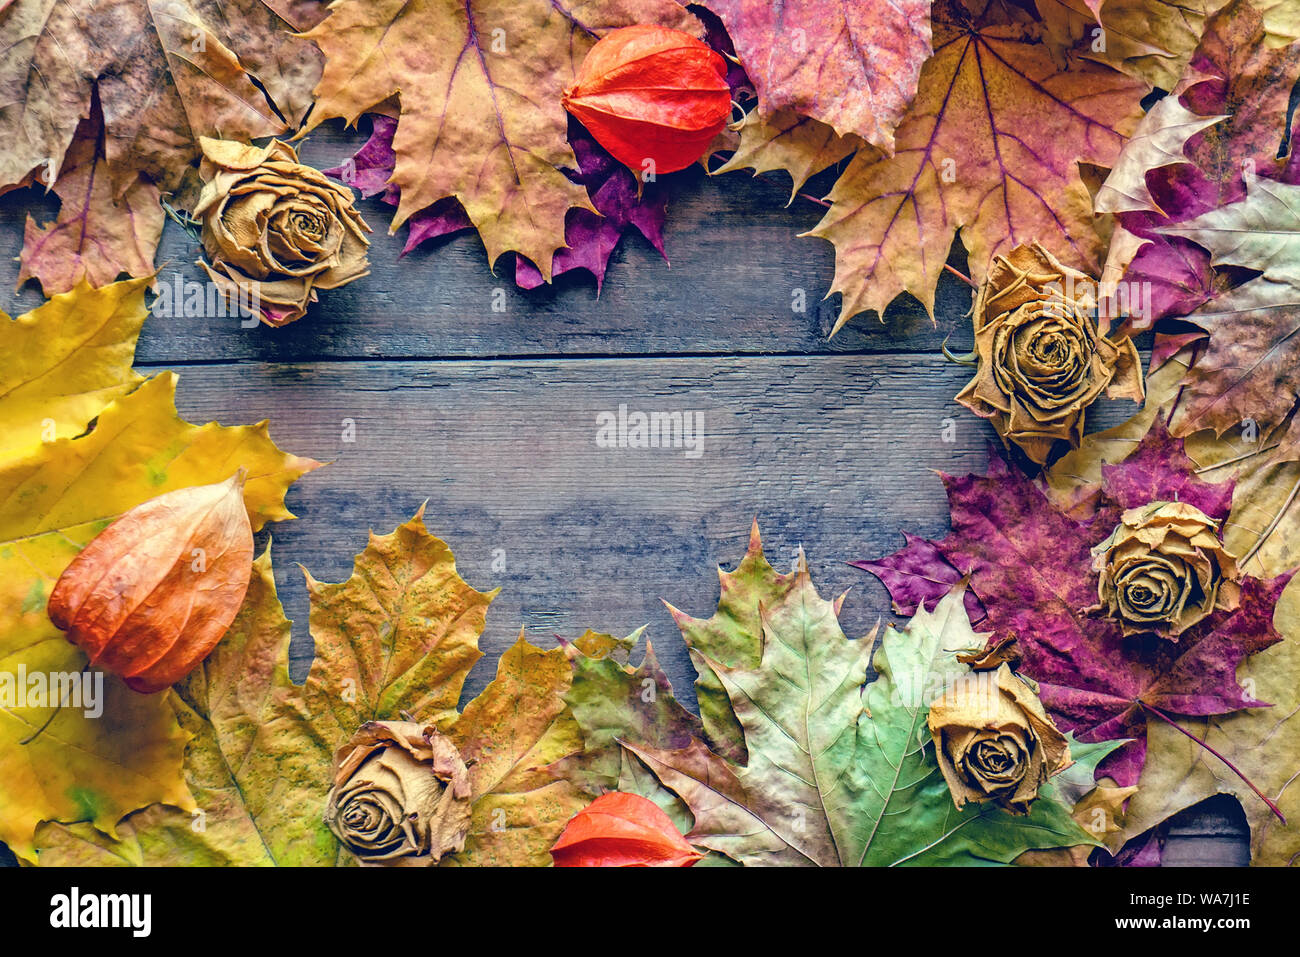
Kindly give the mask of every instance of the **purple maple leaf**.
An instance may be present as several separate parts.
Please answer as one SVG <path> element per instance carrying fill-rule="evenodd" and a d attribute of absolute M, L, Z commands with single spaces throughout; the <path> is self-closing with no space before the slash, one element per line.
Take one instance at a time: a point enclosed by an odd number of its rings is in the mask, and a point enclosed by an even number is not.
<path fill-rule="evenodd" d="M 1101 763 L 1097 776 L 1110 775 L 1122 785 L 1135 784 L 1145 759 L 1145 728 L 1151 715 L 1206 716 L 1266 705 L 1251 698 L 1235 680 L 1239 662 L 1281 640 L 1272 625 L 1273 608 L 1290 574 L 1266 581 L 1246 577 L 1237 609 L 1216 611 L 1173 641 L 1153 634 L 1124 637 L 1118 624 L 1092 609 L 1098 602 L 1098 575 L 1092 569 L 1092 548 L 1109 536 L 1122 510 L 1155 501 L 1187 501 L 1220 521 L 1231 508 L 1232 483 L 1206 483 L 1197 478 L 1181 443 L 1158 422 L 1123 462 L 1105 466 L 1093 513 L 1081 521 L 1057 508 L 1034 481 L 1012 469 L 993 451 L 987 475 L 942 476 L 950 502 L 952 532 L 938 543 L 908 535 L 906 548 L 879 561 L 852 563 L 880 577 L 902 613 L 937 599 L 953 579 L 967 575 L 985 615 L 974 624 L 993 633 L 992 642 L 1015 634 L 1024 656 L 1022 671 L 1039 683 L 1042 699 L 1064 730 L 1074 731 L 1081 742 L 1133 738 Z"/>
<path fill-rule="evenodd" d="M 598 292 L 602 285 L 610 257 L 627 227 L 636 228 L 667 262 L 662 233 L 666 218 L 667 194 L 660 182 L 645 184 L 640 193 L 636 176 L 601 148 L 576 121 L 570 121 L 569 136 L 579 168 L 565 171 L 571 180 L 586 187 L 598 214 L 582 209 L 570 210 L 566 218 L 566 247 L 556 251 L 552 267 L 553 276 L 584 268 L 596 278 Z M 389 183 L 396 159 L 392 144 L 397 121 L 384 115 L 372 115 L 372 135 L 350 160 L 324 172 L 360 190 L 367 197 L 383 192 L 383 202 L 397 206 L 401 190 Z M 472 228 L 472 223 L 456 197 L 446 197 L 411 216 L 403 256 L 425 241 Z M 530 261 L 516 253 L 516 283 L 523 289 L 533 289 L 543 284 L 541 273 Z"/>
<path fill-rule="evenodd" d="M 1152 197 L 1163 213 L 1133 212 L 1119 214 L 1120 225 L 1150 242 L 1136 254 L 1125 276 L 1126 281 L 1150 283 L 1152 310 L 1143 322 L 1187 315 L 1226 292 L 1228 284 L 1218 281 L 1207 252 L 1185 238 L 1163 235 L 1158 231 L 1245 197 L 1247 179 L 1255 175 L 1291 182 L 1300 177 L 1300 162 L 1279 160 L 1278 154 L 1286 136 L 1290 95 L 1300 63 L 1300 45 L 1274 48 L 1263 42 L 1266 34 L 1262 15 L 1246 0 L 1236 0 L 1215 13 L 1207 22 L 1202 38 L 1183 75 L 1181 103 L 1196 115 L 1229 117 L 1189 139 L 1184 150 L 1189 162 L 1149 170 L 1146 178 Z M 1131 321 L 1125 328 L 1140 331 Z"/>

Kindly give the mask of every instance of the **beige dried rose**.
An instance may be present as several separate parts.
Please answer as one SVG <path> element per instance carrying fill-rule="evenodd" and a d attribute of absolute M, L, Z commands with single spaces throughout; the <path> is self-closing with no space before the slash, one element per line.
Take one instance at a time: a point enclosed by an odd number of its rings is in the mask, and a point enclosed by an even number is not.
<path fill-rule="evenodd" d="M 471 788 L 465 763 L 449 738 L 420 723 L 405 721 L 374 721 L 362 726 L 349 742 L 336 752 L 333 785 L 328 796 L 324 819 L 329 828 L 363 865 L 431 865 L 463 848 L 469 828 L 471 811 Z"/>
<path fill-rule="evenodd" d="M 234 141 L 199 138 L 204 157 L 199 172 L 205 184 L 192 215 L 202 223 L 202 240 L 209 261 L 200 264 L 229 301 L 244 304 L 253 299 L 264 323 L 280 327 L 301 317 L 320 289 L 335 289 L 369 273 L 367 225 L 354 207 L 350 188 L 333 183 L 321 171 L 299 164 L 293 147 L 275 140 L 263 149 Z"/>
<path fill-rule="evenodd" d="M 979 416 L 990 420 L 1004 441 L 1018 445 L 1036 464 L 1045 465 L 1059 441 L 1075 449 L 1082 438 L 1086 408 L 1105 391 L 1112 397 L 1141 401 L 1144 395 L 1140 356 L 1130 338 L 1112 341 L 1099 333 L 1094 315 L 1097 291 L 1095 283 L 1083 273 L 1062 264 L 1042 246 L 1033 242 L 996 257 L 976 296 L 972 315 L 979 366 L 976 376 L 955 398 Z"/>
<path fill-rule="evenodd" d="M 1121 623 L 1123 634 L 1154 633 L 1173 640 L 1217 609 L 1231 610 L 1239 606 L 1241 574 L 1235 557 L 1226 550 L 1219 536 L 1218 523 L 1193 505 L 1176 502 L 1156 502 L 1125 511 L 1112 535 L 1093 549 L 1095 571 L 1099 572 L 1099 608 Z"/>
<path fill-rule="evenodd" d="M 1067 741 L 1046 713 L 1033 686 L 1003 664 L 995 671 L 977 672 L 957 680 L 930 708 L 928 720 L 940 768 L 958 810 L 968 802 L 993 802 L 1013 813 L 1026 814 L 1046 780 L 1072 764 Z"/>

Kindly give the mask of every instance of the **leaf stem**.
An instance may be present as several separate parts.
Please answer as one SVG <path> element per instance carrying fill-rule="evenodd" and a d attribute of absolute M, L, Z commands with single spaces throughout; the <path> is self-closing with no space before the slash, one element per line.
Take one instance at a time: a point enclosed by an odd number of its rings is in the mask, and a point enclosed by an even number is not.
<path fill-rule="evenodd" d="M 1227 467 L 1274 450 L 1280 447 L 1280 442 L 1266 447 L 1244 453 L 1218 463 L 1198 467 L 1194 470 L 1194 474 L 1201 474 Z"/>
<path fill-rule="evenodd" d="M 184 212 L 177 209 L 165 200 L 159 200 L 160 204 L 167 216 L 183 228 L 190 236 L 196 240 L 200 238 L 201 222 Z"/>
<path fill-rule="evenodd" d="M 965 283 L 973 288 L 978 288 L 977 284 L 968 276 L 946 263 L 943 268 L 954 275 Z"/>
<path fill-rule="evenodd" d="M 1256 795 L 1265 803 L 1285 827 L 1287 820 L 1275 803 L 1271 800 L 1239 769 L 1227 758 L 1204 741 L 1185 729 L 1162 711 L 1138 700 L 1139 706 L 1144 710 L 1156 716 L 1187 737 L 1196 742 L 1202 747 L 1216 757 L 1247 784 Z"/>
<path fill-rule="evenodd" d="M 1247 565 L 1263 546 L 1266 541 L 1274 532 L 1300 492 L 1300 479 L 1297 479 L 1284 503 L 1270 523 L 1260 535 L 1255 543 L 1247 553 L 1240 561 L 1241 566 Z"/>
<path fill-rule="evenodd" d="M 979 352 L 977 348 L 973 349 L 967 354 L 957 355 L 951 352 L 947 347 L 948 336 L 941 345 L 941 352 L 950 362 L 970 366 L 978 365 L 979 356 Z"/>

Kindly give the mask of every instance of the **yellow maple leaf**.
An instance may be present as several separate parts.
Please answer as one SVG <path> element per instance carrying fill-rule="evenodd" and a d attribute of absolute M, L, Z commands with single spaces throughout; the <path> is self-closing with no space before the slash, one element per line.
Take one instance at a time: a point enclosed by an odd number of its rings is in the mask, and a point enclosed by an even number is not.
<path fill-rule="evenodd" d="M 1068 265 L 1087 271 L 1099 269 L 1101 241 L 1094 226 L 1091 200 L 1078 168 L 1081 162 L 1109 167 L 1141 115 L 1140 101 L 1150 87 L 1107 66 L 1082 58 L 1061 70 L 1042 39 L 1040 25 L 1020 9 L 999 0 L 985 0 L 976 16 L 962 0 L 938 0 L 934 7 L 934 56 L 923 66 L 918 95 L 897 129 L 893 157 L 862 148 L 830 192 L 831 209 L 809 234 L 829 240 L 836 247 L 836 274 L 832 290 L 843 293 L 843 306 L 836 330 L 862 310 L 881 312 L 901 291 L 913 294 L 932 315 L 936 284 L 958 230 L 969 255 L 971 276 L 980 282 L 993 255 L 1036 240 Z"/>
<path fill-rule="evenodd" d="M 331 865 L 353 863 L 352 855 L 327 828 L 322 816 L 333 776 L 333 756 L 365 722 L 410 717 L 436 725 L 456 743 L 470 767 L 473 813 L 466 849 L 443 860 L 444 865 L 549 864 L 549 849 L 569 818 L 591 799 L 571 783 L 552 776 L 544 767 L 582 749 L 582 732 L 563 701 L 573 679 L 564 649 L 537 649 L 521 638 L 502 656 L 495 679 L 461 713 L 456 708 L 467 675 L 480 656 L 478 642 L 494 592 L 478 592 L 458 576 L 450 547 L 425 529 L 421 511 L 389 535 L 372 535 L 346 582 L 324 585 L 307 574 L 316 657 L 304 685 L 294 685 L 289 676 L 290 627 L 277 596 L 268 548 L 257 560 L 243 608 L 212 657 L 170 696 L 182 726 L 194 736 L 185 760 L 185 777 L 203 815 L 203 829 L 192 828 L 192 814 L 159 803 L 127 816 L 112 839 L 87 824 L 43 825 L 37 838 L 43 864 L 224 865 Z"/>
<path fill-rule="evenodd" d="M 569 208 L 594 209 L 585 188 L 570 181 L 561 168 L 577 169 L 577 161 L 567 141 L 567 119 L 560 96 L 597 38 L 612 29 L 642 22 L 698 31 L 700 23 L 673 0 L 340 0 L 331 5 L 329 17 L 308 34 L 325 54 L 325 66 L 309 128 L 335 116 L 354 122 L 363 112 L 400 93 L 400 114 L 392 145 L 397 159 L 390 182 L 401 189 L 400 204 L 391 226 L 395 230 L 413 214 L 443 198 L 455 195 L 480 233 L 491 263 L 508 250 L 518 251 L 534 263 L 549 282 L 554 252 L 565 245 L 564 224 Z"/>
<path fill-rule="evenodd" d="M 73 291 L 56 296 L 13 321 L 0 309 L 0 396 L 0 462 L 53 439 L 77 436 L 106 404 L 130 391 L 144 379 L 130 368 L 139 332 L 147 313 L 142 302 L 146 280 L 135 280 L 91 290 L 83 281 Z"/>
<path fill-rule="evenodd" d="M 139 378 L 130 368 L 135 338 L 143 318 L 143 279 L 92 290 L 82 286 L 0 330 L 9 347 L 0 412 L 7 438 L 0 456 L 0 780 L 4 780 L 5 800 L 0 806 L 0 837 L 21 859 L 34 860 L 33 833 L 41 820 L 82 821 L 112 837 L 122 815 L 154 802 L 193 806 L 180 769 L 188 735 L 180 728 L 165 695 L 143 696 L 130 691 L 117 679 L 91 670 L 80 676 L 81 686 L 93 688 L 102 677 L 102 693 L 81 707 L 56 707 L 63 695 L 49 692 L 54 674 L 66 680 L 81 673 L 87 658 L 47 619 L 46 604 L 51 587 L 81 548 L 121 513 L 166 491 L 222 480 L 244 466 L 251 475 L 244 494 L 253 526 L 292 517 L 282 503 L 287 486 L 319 463 L 281 452 L 268 437 L 266 423 L 250 426 L 193 425 L 179 418 L 174 406 L 175 374 L 163 372 L 128 393 Z M 40 421 L 53 417 L 57 437 L 41 443 Z M 43 679 L 47 692 L 39 697 L 19 690 Z M 95 426 L 81 435 L 91 417 Z"/>

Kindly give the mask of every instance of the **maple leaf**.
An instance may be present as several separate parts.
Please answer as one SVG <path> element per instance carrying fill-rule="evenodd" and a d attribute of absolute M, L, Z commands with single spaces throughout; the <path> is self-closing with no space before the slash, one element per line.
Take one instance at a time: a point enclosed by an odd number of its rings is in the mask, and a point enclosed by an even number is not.
<path fill-rule="evenodd" d="M 1166 90 L 1173 88 L 1193 54 L 1212 15 L 1223 6 L 1222 0 L 1035 0 L 1048 28 L 1050 40 L 1064 49 L 1078 48 L 1080 44 L 1125 72 Z M 1276 47 L 1300 36 L 1300 14 L 1289 0 L 1254 0 L 1254 7 L 1262 13 L 1269 47 Z"/>
<path fill-rule="evenodd" d="M 563 697 L 583 733 L 583 752 L 557 764 L 554 772 L 596 794 L 618 789 L 626 764 L 619 740 L 628 739 L 667 749 L 687 747 L 692 739 L 704 736 L 700 720 L 676 701 L 669 680 L 660 667 L 651 644 L 647 641 L 641 664 L 635 667 L 622 661 L 641 635 L 640 629 L 622 643 L 607 636 L 586 635 L 576 643 L 565 645 L 573 671 L 572 687 Z M 602 640 L 599 649 L 590 648 L 593 637 Z"/>
<path fill-rule="evenodd" d="M 1239 608 L 1218 610 L 1171 642 L 1153 635 L 1123 637 L 1119 624 L 1089 610 L 1097 601 L 1097 574 L 1093 571 L 1091 549 L 1109 535 L 1123 510 L 1156 501 L 1177 501 L 1195 506 L 1219 522 L 1229 515 L 1232 484 L 1200 481 L 1179 440 L 1173 440 L 1158 421 L 1120 463 L 1103 466 L 1088 518 L 1082 521 L 1055 506 L 1035 483 L 1011 469 L 993 452 L 987 475 L 943 476 L 952 515 L 952 533 L 943 541 L 923 543 L 928 557 L 938 556 L 970 581 L 987 615 L 978 623 L 993 630 L 996 637 L 1017 636 L 1024 657 L 1023 672 L 1040 683 L 1043 701 L 1064 726 L 1085 743 L 1129 737 L 1136 740 L 1107 759 L 1103 769 L 1123 787 L 1136 783 L 1143 759 L 1145 730 L 1152 715 L 1204 716 L 1263 706 L 1235 677 L 1241 661 L 1281 640 L 1271 624 L 1273 606 L 1290 576 L 1245 579 Z M 892 557 L 853 564 L 880 576 L 902 612 L 937 596 L 937 588 L 913 577 L 907 590 L 897 586 L 914 560 L 914 544 Z"/>
<path fill-rule="evenodd" d="M 1294 341 L 1300 318 L 1300 274 L 1293 268 L 1300 251 L 1300 187 L 1259 178 L 1244 199 L 1161 231 L 1196 242 L 1210 251 L 1212 266 L 1233 265 L 1259 271 L 1260 275 L 1198 308 L 1189 318 L 1210 334 L 1209 343 L 1187 375 L 1185 394 L 1173 419 L 1175 430 L 1183 435 L 1210 426 L 1218 435 L 1252 418 L 1265 431 L 1283 421 L 1300 401 L 1300 346 Z M 1280 457 L 1300 452 L 1300 447 L 1290 441 Z"/>
<path fill-rule="evenodd" d="M 713 170 L 713 175 L 749 168 L 756 174 L 780 169 L 789 172 L 792 178 L 791 202 L 809 178 L 850 156 L 864 144 L 853 134 L 841 136 L 824 123 L 784 110 L 764 120 L 756 110 L 746 114 L 738 130 L 739 140 L 734 151 L 724 164 Z"/>
<path fill-rule="evenodd" d="M 562 699 L 573 678 L 563 648 L 543 650 L 526 643 L 521 632 L 520 640 L 501 657 L 496 678 L 472 701 L 448 732 L 469 764 L 474 804 L 470 830 L 464 851 L 447 859 L 448 866 L 549 866 L 551 848 L 570 818 L 591 799 L 570 781 L 556 778 L 547 767 L 582 748 L 582 733 Z"/>
<path fill-rule="evenodd" d="M 1273 624 L 1286 640 L 1243 661 L 1237 673 L 1243 685 L 1274 706 L 1203 718 L 1177 718 L 1176 726 L 1162 721 L 1151 722 L 1141 789 L 1106 840 L 1112 852 L 1131 841 L 1127 854 L 1138 848 L 1137 837 L 1171 815 L 1218 793 L 1231 793 L 1241 801 L 1252 830 L 1252 861 L 1257 864 L 1288 864 L 1300 850 L 1295 825 L 1283 825 L 1271 807 L 1251 790 L 1252 783 L 1291 822 L 1300 814 L 1292 784 L 1300 747 L 1300 725 L 1296 725 L 1300 626 L 1300 587 L 1293 583 L 1284 590 L 1274 609 Z M 1215 476 L 1233 484 L 1231 512 L 1223 524 L 1223 540 L 1244 571 L 1259 578 L 1284 575 L 1300 563 L 1294 548 L 1296 520 L 1292 497 L 1300 482 L 1300 462 L 1270 462 L 1274 437 L 1262 433 L 1255 438 L 1235 434 L 1221 438 L 1208 429 L 1186 438 L 1184 448 L 1198 475 Z M 1112 429 L 1086 438 L 1065 473 L 1056 478 L 1054 491 L 1065 491 L 1100 476 L 1103 460 L 1120 460 L 1129 446 L 1147 431 L 1156 413 L 1166 416 L 1179 395 L 1178 383 L 1187 363 L 1187 356 L 1178 356 L 1152 375 L 1149 402 L 1142 414 Z"/>
<path fill-rule="evenodd" d="M 950 680 L 969 672 L 950 651 L 976 640 L 956 592 L 943 600 L 934 614 L 921 610 L 904 632 L 888 627 L 873 662 L 878 678 L 866 685 L 867 665 L 875 635 L 849 642 L 839 628 L 836 604 L 819 597 L 802 562 L 790 588 L 778 583 L 777 593 L 755 596 L 762 625 L 761 659 L 755 667 L 727 668 L 714 661 L 710 667 L 729 695 L 747 742 L 748 760 L 743 766 L 728 761 L 697 740 L 675 751 L 626 740 L 623 747 L 687 804 L 695 822 L 687 839 L 744 864 L 853 865 L 1007 863 L 1029 848 L 1094 843 L 1044 786 L 1028 817 L 1013 816 L 991 804 L 970 804 L 958 812 L 938 767 L 926 723 L 929 699 Z"/>
<path fill-rule="evenodd" d="M 478 642 L 494 592 L 478 592 L 459 578 L 450 548 L 424 528 L 421 510 L 389 535 L 372 535 L 346 583 L 322 585 L 306 572 L 316 655 L 304 685 L 294 685 L 289 676 L 290 627 L 276 593 L 269 548 L 257 560 L 244 607 L 216 652 L 171 698 L 182 724 L 194 736 L 186 755 L 185 774 L 205 824 L 196 830 L 193 814 L 159 804 L 137 811 L 119 824 L 116 842 L 83 825 L 45 825 L 40 833 L 42 863 L 68 864 L 114 861 L 138 865 L 219 864 L 333 865 L 352 860 L 322 820 L 336 752 L 366 721 L 394 719 L 403 713 L 435 726 L 453 741 L 469 767 L 473 813 L 465 849 L 442 860 L 444 866 L 549 864 L 549 849 L 571 816 L 591 799 L 573 783 L 555 778 L 548 767 L 583 750 L 582 732 L 563 701 L 573 679 L 565 649 L 541 650 L 521 638 L 502 655 L 495 678 L 459 713 L 457 704 L 470 669 L 480 656 Z M 597 642 L 579 641 L 594 654 Z"/>
<path fill-rule="evenodd" d="M 0 461 L 7 461 L 48 441 L 80 435 L 104 406 L 135 388 L 144 378 L 131 369 L 137 338 L 146 315 L 143 281 L 128 281 L 93 290 L 81 282 L 73 291 L 52 297 L 43 304 L 14 320 L 0 310 L 0 352 L 6 359 L 0 370 L 0 419 L 6 424 L 0 443 Z"/>
<path fill-rule="evenodd" d="M 567 119 L 559 98 L 596 39 L 611 29 L 643 21 L 698 32 L 699 22 L 673 0 L 469 0 L 435 0 L 415 6 L 399 0 L 344 0 L 331 6 L 329 17 L 309 33 L 326 56 L 310 127 L 334 116 L 353 122 L 363 113 L 400 92 L 400 112 L 393 140 L 396 160 L 391 181 L 401 192 L 393 229 L 438 201 L 454 196 L 482 237 L 491 264 L 506 250 L 515 250 L 534 262 L 544 281 L 550 281 L 554 251 L 564 245 L 565 223 L 569 209 L 595 210 L 586 190 L 562 172 L 578 164 L 566 139 Z"/>
<path fill-rule="evenodd" d="M 371 535 L 365 550 L 356 558 L 351 578 L 340 584 L 322 584 L 304 569 L 311 606 L 310 625 L 321 667 L 317 682 L 309 682 L 309 692 L 331 706 L 320 710 L 320 719 L 333 724 L 331 735 L 345 742 L 364 722 L 393 719 L 403 711 L 440 726 L 455 715 L 465 677 L 481 656 L 476 641 L 484 626 L 487 607 L 498 592 L 478 593 L 458 576 L 450 548 L 424 528 L 422 506 L 415 517 L 386 536 Z"/>
<path fill-rule="evenodd" d="M 1177 79 L 1200 34 L 1200 25 L 1205 11 L 1197 9 L 1215 0 L 1176 0 L 1177 8 L 1165 0 L 1132 0 L 1111 10 L 1105 10 L 1106 0 L 1035 0 L 1035 6 L 1044 25 L 1045 38 L 1054 55 L 1063 61 L 1070 53 L 1087 51 L 1090 56 L 1107 62 L 1123 72 L 1168 90 Z M 1194 26 L 1188 19 L 1188 13 L 1197 18 Z"/>
<path fill-rule="evenodd" d="M 177 188 L 187 167 L 199 154 L 199 135 L 245 139 L 284 133 L 298 124 L 310 105 L 309 91 L 319 74 L 320 53 L 290 31 L 309 28 L 321 15 L 321 3 L 283 0 L 68 0 L 53 4 L 43 0 L 15 0 L 0 13 L 6 43 L 0 51 L 0 134 L 7 146 L 0 154 L 0 189 L 19 183 L 41 166 L 52 172 L 62 167 L 80 117 L 88 115 L 94 91 L 98 89 L 105 121 L 105 162 L 120 195 L 142 173 L 164 192 Z"/>
<path fill-rule="evenodd" d="M 157 187 L 140 175 L 122 191 L 114 190 L 103 155 L 102 116 L 96 99 L 91 119 L 83 121 L 65 157 L 53 190 L 62 203 L 56 221 L 41 227 L 28 215 L 17 285 L 36 277 L 46 295 L 67 292 L 83 279 L 93 286 L 104 286 L 124 274 L 140 278 L 153 274 L 153 261 L 165 220 Z"/>
<path fill-rule="evenodd" d="M 1228 117 L 1188 139 L 1184 152 L 1188 162 L 1150 170 L 1144 179 L 1158 212 L 1126 212 L 1118 217 L 1118 227 L 1143 241 L 1129 247 L 1130 264 L 1117 259 L 1112 268 L 1127 268 L 1126 281 L 1146 284 L 1152 291 L 1150 315 L 1124 324 L 1123 331 L 1136 331 L 1154 320 L 1185 315 L 1223 295 L 1233 284 L 1216 275 L 1204 250 L 1187 239 L 1166 233 L 1163 229 L 1244 197 L 1246 180 L 1257 175 L 1281 179 L 1289 177 L 1278 152 L 1285 141 L 1291 90 L 1300 71 L 1300 43 L 1269 44 L 1265 15 L 1248 0 L 1234 0 L 1206 20 L 1203 34 L 1175 89 L 1181 107 L 1200 117 Z"/>
<path fill-rule="evenodd" d="M 1112 213 L 1150 211 L 1163 214 L 1152 196 L 1145 176 L 1152 170 L 1189 161 L 1184 152 L 1187 139 L 1228 117 L 1223 115 L 1203 117 L 1187 109 L 1180 101 L 1182 90 L 1177 89 L 1153 105 L 1140 122 L 1118 156 L 1114 166 L 1095 199 L 1095 210 L 1100 213 Z"/>
<path fill-rule="evenodd" d="M 1090 197 L 1078 170 L 1080 161 L 1109 167 L 1138 118 L 1147 85 L 1091 60 L 1076 59 L 1060 70 L 1042 40 L 1040 27 L 1024 12 L 995 0 L 984 0 L 979 15 L 972 15 L 960 0 L 939 0 L 934 7 L 934 57 L 923 67 L 919 94 L 897 129 L 895 156 L 860 151 L 830 192 L 831 208 L 810 233 L 835 244 L 837 273 L 831 291 L 844 294 L 836 330 L 862 310 L 882 312 L 900 292 L 910 292 L 933 314 L 935 287 L 956 231 L 960 232 L 976 283 L 995 254 L 1037 240 L 1066 264 L 1096 274 L 1101 246 L 1093 222 Z"/>
<path fill-rule="evenodd" d="M 555 253 L 551 278 L 578 269 L 586 269 L 596 278 L 598 291 L 602 287 L 608 263 L 625 230 L 634 226 L 667 261 L 662 234 L 666 216 L 667 194 L 658 181 L 639 187 L 635 175 L 611 157 L 575 120 L 570 120 L 569 139 L 578 161 L 578 169 L 566 172 L 570 179 L 587 188 L 596 212 L 585 209 L 569 209 L 565 229 L 566 246 Z M 397 120 L 375 113 L 370 138 L 346 164 L 324 171 L 370 196 L 382 192 L 384 203 L 399 205 L 401 188 L 389 184 L 397 158 L 392 145 Z M 447 197 L 414 214 L 408 221 L 408 234 L 403 250 L 403 256 L 424 242 L 474 227 L 455 197 Z M 538 288 L 544 281 L 538 269 L 524 257 L 516 255 L 516 281 L 522 289 Z"/>
<path fill-rule="evenodd" d="M 697 672 L 696 695 L 706 741 L 712 749 L 734 763 L 745 764 L 747 757 L 744 732 L 732 708 L 729 696 L 713 668 L 714 662 L 726 667 L 757 667 L 761 661 L 762 641 L 759 599 L 774 603 L 787 596 L 798 582 L 795 573 L 778 573 L 764 558 L 758 524 L 756 519 L 752 524 L 746 554 L 735 570 L 728 573 L 719 567 L 720 595 L 716 612 L 707 620 L 694 618 L 665 602 L 685 641 Z"/>
<path fill-rule="evenodd" d="M 16 350 L 2 412 L 12 414 L 18 434 L 0 458 L 0 583 L 0 654 L 9 673 L 79 673 L 87 659 L 47 618 L 45 607 L 51 587 L 83 546 L 122 512 L 167 491 L 226 479 L 243 465 L 251 475 L 243 492 L 253 526 L 293 517 L 282 505 L 287 486 L 318 463 L 280 452 L 269 439 L 265 423 L 250 427 L 194 426 L 178 418 L 174 407 L 175 374 L 163 372 L 128 392 L 139 379 L 130 369 L 134 342 L 144 316 L 142 280 L 91 290 L 81 287 L 25 316 L 2 332 Z M 186 739 L 163 695 L 138 696 L 113 676 L 104 676 L 103 714 L 93 719 L 77 708 L 52 709 L 40 704 L 0 709 L 0 728 L 7 799 L 0 813 L 0 837 L 22 860 L 34 860 L 33 831 L 41 820 L 78 821 L 111 837 L 122 815 L 156 801 L 193 806 L 180 770 Z M 46 414 L 58 414 L 57 438 L 37 444 L 37 404 L 49 397 Z M 32 736 L 52 714 L 48 728 Z"/>
<path fill-rule="evenodd" d="M 722 19 L 757 93 L 759 111 L 768 118 L 784 110 L 817 119 L 841 135 L 855 133 L 887 153 L 893 153 L 894 131 L 916 93 L 922 64 L 931 54 L 930 0 L 868 0 L 851 4 L 826 0 L 794 0 L 779 4 L 746 0 L 709 0 L 707 6 Z"/>

